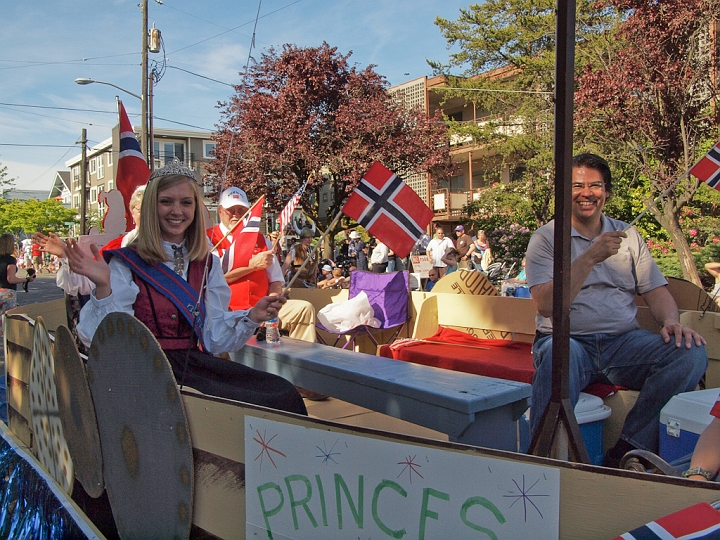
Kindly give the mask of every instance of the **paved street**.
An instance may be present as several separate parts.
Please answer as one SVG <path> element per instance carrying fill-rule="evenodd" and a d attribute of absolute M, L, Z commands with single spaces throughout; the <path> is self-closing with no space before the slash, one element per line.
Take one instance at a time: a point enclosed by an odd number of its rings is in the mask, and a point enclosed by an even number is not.
<path fill-rule="evenodd" d="M 57 299 L 63 297 L 63 292 L 55 285 L 55 274 L 50 274 L 43 272 L 38 274 L 36 280 L 29 284 L 28 293 L 25 293 L 21 286 L 18 284 L 17 303 L 20 306 L 44 302 Z M 25 273 L 22 269 L 18 273 L 19 276 L 24 277 Z"/>

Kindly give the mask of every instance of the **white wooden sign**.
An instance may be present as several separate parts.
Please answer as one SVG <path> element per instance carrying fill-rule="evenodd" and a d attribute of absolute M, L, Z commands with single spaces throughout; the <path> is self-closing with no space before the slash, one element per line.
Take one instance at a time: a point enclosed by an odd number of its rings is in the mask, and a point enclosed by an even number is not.
<path fill-rule="evenodd" d="M 411 255 L 410 257 L 412 264 L 413 268 L 413 272 L 419 273 L 421 278 L 427 278 L 429 270 L 433 267 L 432 262 L 426 255 Z"/>
<path fill-rule="evenodd" d="M 315 540 L 404 538 L 409 539 L 556 539 L 559 534 L 559 470 L 540 466 L 326 431 L 245 416 L 246 538 Z"/>

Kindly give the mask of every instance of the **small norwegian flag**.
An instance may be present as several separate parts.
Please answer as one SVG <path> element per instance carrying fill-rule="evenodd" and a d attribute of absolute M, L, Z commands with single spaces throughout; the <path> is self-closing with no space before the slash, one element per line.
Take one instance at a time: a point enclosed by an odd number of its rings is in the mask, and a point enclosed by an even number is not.
<path fill-rule="evenodd" d="M 409 255 L 415 243 L 422 235 L 435 214 L 403 180 L 377 160 L 365 174 L 343 207 L 342 212 L 356 221 L 387 246 L 400 258 Z"/>
<path fill-rule="evenodd" d="M 130 199 L 134 191 L 139 187 L 147 183 L 151 173 L 127 115 L 122 102 L 118 100 L 120 149 L 116 175 L 116 188 L 122 193 L 126 212 L 126 231 L 130 231 L 134 228 L 132 216 L 129 207 Z"/>
<path fill-rule="evenodd" d="M 264 204 L 264 195 L 255 203 L 246 217 L 233 231 L 233 242 L 228 251 L 228 261 L 231 261 L 227 268 L 230 269 L 241 267 L 247 267 L 256 245 L 258 234 L 260 231 L 261 218 Z"/>
<path fill-rule="evenodd" d="M 720 190 L 720 141 L 713 148 L 690 169 L 689 173 L 701 180 L 711 187 Z"/>
<path fill-rule="evenodd" d="M 614 540 L 670 540 L 675 539 L 696 540 L 703 540 L 718 539 L 720 535 L 720 512 L 707 503 L 700 503 L 654 521 L 615 538 Z"/>
<path fill-rule="evenodd" d="M 287 226 L 289 225 L 292 215 L 300 200 L 304 187 L 298 190 L 288 202 L 282 211 L 280 215 L 279 222 L 279 229 L 281 234 L 284 234 Z"/>

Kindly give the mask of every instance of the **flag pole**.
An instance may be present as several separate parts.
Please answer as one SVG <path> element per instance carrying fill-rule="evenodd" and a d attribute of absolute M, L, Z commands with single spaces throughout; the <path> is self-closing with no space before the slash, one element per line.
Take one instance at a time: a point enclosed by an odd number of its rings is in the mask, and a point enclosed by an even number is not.
<path fill-rule="evenodd" d="M 331 230 L 333 230 L 342 215 L 342 210 L 340 210 L 326 229 L 315 246 L 311 246 L 309 251 L 302 264 L 286 285 L 282 288 L 281 294 L 285 294 L 286 292 L 292 285 L 302 271 L 307 265 L 313 256 L 317 248 L 325 239 Z"/>
<path fill-rule="evenodd" d="M 215 252 L 223 241 L 231 234 L 232 234 L 239 224 L 241 224 L 246 217 L 252 210 L 263 198 L 262 197 L 256 201 L 228 231 L 211 249 L 210 253 Z"/>
<path fill-rule="evenodd" d="M 261 197 L 252 205 L 223 237 L 208 252 L 206 257 L 204 271 L 197 303 L 195 307 L 196 317 L 198 312 L 196 307 L 200 304 L 205 286 L 207 284 L 209 268 L 209 261 L 213 252 L 215 252 L 222 242 L 230 235 L 252 210 L 264 197 Z"/>

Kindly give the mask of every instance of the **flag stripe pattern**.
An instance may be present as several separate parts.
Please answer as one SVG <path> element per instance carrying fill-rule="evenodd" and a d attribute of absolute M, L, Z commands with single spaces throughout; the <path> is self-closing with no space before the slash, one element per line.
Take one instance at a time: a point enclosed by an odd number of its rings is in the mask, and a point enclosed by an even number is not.
<path fill-rule="evenodd" d="M 690 170 L 690 174 L 701 180 L 711 187 L 720 190 L 720 141 L 695 165 Z"/>
<path fill-rule="evenodd" d="M 367 230 L 383 242 L 399 257 L 407 256 L 417 240 L 421 237 L 434 214 L 413 190 L 395 174 L 380 163 L 376 161 L 365 174 L 343 208 L 343 213 L 354 219 Z"/>
<path fill-rule="evenodd" d="M 707 540 L 720 538 L 720 512 L 707 503 L 700 503 L 664 517 L 619 536 L 614 540 Z"/>
<path fill-rule="evenodd" d="M 122 102 L 118 102 L 119 114 L 120 150 L 117 164 L 116 181 L 116 188 L 122 193 L 124 201 L 126 218 L 126 231 L 133 230 L 133 219 L 129 209 L 130 199 L 133 193 L 139 186 L 147 184 L 150 175 L 150 171 Z"/>
<path fill-rule="evenodd" d="M 300 200 L 301 196 L 302 188 L 297 191 L 289 201 L 280 214 L 279 225 L 280 234 L 284 234 L 286 228 L 290 222 L 292 215 Z"/>

